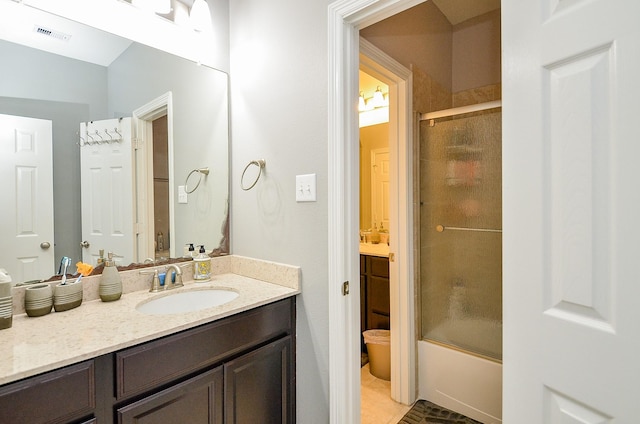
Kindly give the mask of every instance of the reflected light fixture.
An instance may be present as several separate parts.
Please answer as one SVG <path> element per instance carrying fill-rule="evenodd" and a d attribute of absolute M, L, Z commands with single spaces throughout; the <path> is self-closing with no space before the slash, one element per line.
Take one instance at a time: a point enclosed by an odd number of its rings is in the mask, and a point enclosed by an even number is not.
<path fill-rule="evenodd" d="M 381 90 L 380 86 L 379 85 L 374 93 L 372 101 L 372 106 L 375 108 L 381 107 L 385 106 L 385 103 L 384 96 Z"/>
<path fill-rule="evenodd" d="M 136 7 L 142 10 L 152 13 L 167 14 L 171 12 L 171 0 L 131 0 L 131 4 Z"/>
<path fill-rule="evenodd" d="M 358 108 L 359 112 L 365 111 L 366 109 L 366 105 L 364 95 L 365 94 L 361 91 L 360 90 L 359 97 Z"/>
<path fill-rule="evenodd" d="M 154 8 L 156 13 L 161 14 L 168 14 L 172 11 L 171 4 L 171 0 L 154 0 Z"/>
<path fill-rule="evenodd" d="M 194 30 L 199 31 L 204 31 L 211 27 L 211 17 L 209 7 L 206 0 L 195 0 L 191 8 L 190 13 L 190 18 L 191 24 Z"/>

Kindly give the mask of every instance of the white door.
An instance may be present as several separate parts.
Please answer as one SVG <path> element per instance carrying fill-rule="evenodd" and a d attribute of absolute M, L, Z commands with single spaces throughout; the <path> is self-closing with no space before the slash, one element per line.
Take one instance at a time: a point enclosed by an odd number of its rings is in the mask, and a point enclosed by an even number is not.
<path fill-rule="evenodd" d="M 135 235 L 133 156 L 131 133 L 131 118 L 123 118 L 80 123 L 80 133 L 85 143 L 81 150 L 81 187 L 82 209 L 83 262 L 95 265 L 100 251 L 113 252 L 117 265 L 127 265 L 138 260 L 134 255 Z"/>
<path fill-rule="evenodd" d="M 380 229 L 382 224 L 384 228 L 388 230 L 390 225 L 389 220 L 390 173 L 389 148 L 383 148 L 381 149 L 375 149 L 371 151 L 371 159 L 372 169 L 371 173 L 372 189 L 372 218 L 378 229 Z"/>
<path fill-rule="evenodd" d="M 55 274 L 53 215 L 52 135 L 52 121 L 46 120 L 6 115 L 0 115 L 0 179 L 4 188 L 0 210 L 0 268 L 5 268 L 10 274 L 14 282 L 25 281 Z M 74 148 L 73 144 L 68 148 Z"/>
<path fill-rule="evenodd" d="M 637 172 L 640 155 L 640 128 L 638 122 L 640 83 L 640 0 L 544 1 L 502 1 L 503 84 L 504 302 L 504 365 L 503 418 L 505 423 L 634 423 L 639 421 L 638 382 L 640 375 L 640 270 L 638 242 L 640 238 L 640 192 Z"/>

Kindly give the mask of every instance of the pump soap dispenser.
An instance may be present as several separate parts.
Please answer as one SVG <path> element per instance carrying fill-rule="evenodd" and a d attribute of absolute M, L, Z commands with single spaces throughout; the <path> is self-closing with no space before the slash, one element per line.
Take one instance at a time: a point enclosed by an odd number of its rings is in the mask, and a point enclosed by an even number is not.
<path fill-rule="evenodd" d="M 99 296 L 103 302 L 115 301 L 121 298 L 122 292 L 122 284 L 121 279 L 113 258 L 113 253 L 109 251 L 104 267 L 99 285 Z"/>
<path fill-rule="evenodd" d="M 209 281 L 211 273 L 211 258 L 207 255 L 203 245 L 201 245 L 198 256 L 194 260 L 194 281 L 198 282 L 202 282 Z"/>

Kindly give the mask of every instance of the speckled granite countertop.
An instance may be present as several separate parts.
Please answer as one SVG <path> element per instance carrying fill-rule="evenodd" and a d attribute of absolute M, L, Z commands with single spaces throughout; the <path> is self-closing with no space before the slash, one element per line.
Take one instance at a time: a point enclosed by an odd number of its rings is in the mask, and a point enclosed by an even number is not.
<path fill-rule="evenodd" d="M 234 256 L 212 258 L 212 280 L 205 283 L 194 283 L 187 267 L 184 271 L 184 287 L 161 293 L 148 293 L 152 275 L 139 275 L 138 270 L 121 272 L 123 283 L 123 295 L 119 301 L 105 303 L 100 301 L 97 292 L 99 276 L 83 278 L 83 303 L 77 308 L 63 312 L 53 312 L 45 316 L 32 318 L 21 312 L 13 316 L 13 326 L 0 332 L 0 385 L 92 358 L 187 329 L 298 294 L 300 290 L 300 271 L 298 267 Z M 136 305 L 145 300 L 182 291 L 202 289 L 211 287 L 231 289 L 240 293 L 237 298 L 226 304 L 194 312 L 165 315 L 147 315 L 137 311 Z M 14 288 L 14 312 L 22 310 L 16 303 L 24 300 L 24 289 Z"/>
<path fill-rule="evenodd" d="M 389 257 L 389 245 L 385 243 L 371 244 L 373 243 L 360 243 L 360 249 L 359 247 L 360 254 L 364 255 L 384 257 Z"/>

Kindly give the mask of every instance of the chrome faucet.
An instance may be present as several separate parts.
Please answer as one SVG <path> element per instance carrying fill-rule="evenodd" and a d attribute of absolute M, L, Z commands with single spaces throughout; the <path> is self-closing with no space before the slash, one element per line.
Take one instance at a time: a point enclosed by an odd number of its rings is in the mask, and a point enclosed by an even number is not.
<path fill-rule="evenodd" d="M 167 268 L 165 280 L 165 289 L 170 289 L 184 286 L 182 276 L 182 268 L 175 264 L 169 264 Z M 172 280 L 170 270 L 174 270 L 176 275 L 175 282 L 171 282 Z M 170 283 L 172 286 L 168 287 Z"/>

